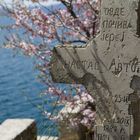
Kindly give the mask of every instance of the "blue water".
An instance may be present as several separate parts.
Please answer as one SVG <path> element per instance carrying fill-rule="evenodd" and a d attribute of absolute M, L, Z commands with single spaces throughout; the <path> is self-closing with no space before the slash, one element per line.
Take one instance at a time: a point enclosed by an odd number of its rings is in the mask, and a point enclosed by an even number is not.
<path fill-rule="evenodd" d="M 51 105 L 53 101 L 52 99 L 46 96 L 47 97 L 40 97 L 40 93 L 46 88 L 44 84 L 41 84 L 39 80 L 37 80 L 37 77 L 39 73 L 34 67 L 34 59 L 25 56 L 20 54 L 13 56 L 14 53 L 11 49 L 7 49 L 1 48 L 5 39 L 5 37 L 8 37 L 9 33 L 8 31 L 4 30 L 0 30 L 0 123 L 1 123 L 5 120 L 11 118 L 32 118 L 36 120 L 38 129 L 38 133 L 41 135 L 54 135 L 54 136 L 58 135 L 57 126 L 51 121 L 46 118 L 42 115 L 42 111 L 37 107 L 43 106 L 46 109 L 50 111 L 54 110 L 53 109 Z M 5 16 L 3 16 L 3 12 L 1 8 L 0 10 L 0 26 L 10 25 L 14 22 L 13 21 Z M 19 33 L 22 34 L 22 28 Z"/>
<path fill-rule="evenodd" d="M 1 47 L 0 52 L 0 123 L 9 118 L 31 118 L 35 119 L 38 125 L 38 133 L 44 135 L 48 134 L 51 135 L 57 135 L 57 130 L 49 130 L 45 127 L 51 128 L 51 122 L 46 119 L 42 114 L 42 112 L 34 105 L 38 106 L 42 104 L 42 98 L 39 96 L 41 91 L 45 90 L 45 86 L 39 82 L 40 81 L 36 78 L 39 72 L 38 71 L 34 69 L 33 58 L 26 57 L 22 55 L 17 54 L 14 58 L 13 55 L 13 51 L 9 49 L 2 49 Z"/>

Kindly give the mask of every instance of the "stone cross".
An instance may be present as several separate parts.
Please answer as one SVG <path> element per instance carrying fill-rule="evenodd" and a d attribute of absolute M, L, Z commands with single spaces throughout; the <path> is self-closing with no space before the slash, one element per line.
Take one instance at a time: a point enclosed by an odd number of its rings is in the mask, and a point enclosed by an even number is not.
<path fill-rule="evenodd" d="M 100 34 L 96 38 L 91 40 L 87 45 L 83 46 L 59 46 L 54 49 L 50 72 L 54 81 L 61 83 L 72 83 L 83 84 L 87 89 L 89 93 L 93 96 L 96 101 L 96 120 L 95 133 L 94 140 L 138 140 L 140 132 L 140 107 L 138 82 L 140 85 L 140 31 L 139 26 L 140 22 L 140 1 L 132 0 L 102 0 L 101 9 L 101 13 Z M 139 9 L 135 9 L 137 6 Z"/>

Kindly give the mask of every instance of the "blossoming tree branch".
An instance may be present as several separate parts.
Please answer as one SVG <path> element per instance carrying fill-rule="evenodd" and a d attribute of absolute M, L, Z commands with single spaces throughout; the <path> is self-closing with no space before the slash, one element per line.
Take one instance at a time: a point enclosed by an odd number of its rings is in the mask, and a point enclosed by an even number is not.
<path fill-rule="evenodd" d="M 57 5 L 46 7 L 48 6 L 43 5 L 43 1 L 47 3 L 47 0 L 32 0 L 32 6 L 28 6 L 24 4 L 24 1 L 13 0 L 12 5 L 10 8 L 3 6 L 3 9 L 5 9 L 7 15 L 14 21 L 12 25 L 9 25 L 6 29 L 9 33 L 6 39 L 5 47 L 14 49 L 18 50 L 22 50 L 23 53 L 27 55 L 34 55 L 39 61 L 37 66 L 41 73 L 40 76 L 41 81 L 46 84 L 46 91 L 43 92 L 44 96 L 50 95 L 53 97 L 58 97 L 57 104 L 58 102 L 62 104 L 71 106 L 71 111 L 75 109 L 78 110 L 75 115 L 69 119 L 72 125 L 79 124 L 85 125 L 88 130 L 92 130 L 94 123 L 95 110 L 94 105 L 94 100 L 81 85 L 71 85 L 65 89 L 52 82 L 51 78 L 49 74 L 50 62 L 50 58 L 52 54 L 52 50 L 54 46 L 58 44 L 62 45 L 71 44 L 76 44 L 80 45 L 85 44 L 98 33 L 99 18 L 99 14 L 100 0 L 58 0 L 59 4 Z M 64 119 L 64 117 L 68 117 L 62 112 L 58 115 L 54 114 L 50 114 L 46 109 L 44 112 L 45 115 L 54 120 Z M 34 4 L 38 4 L 38 6 L 34 6 Z M 76 107 L 81 104 L 79 108 Z"/>

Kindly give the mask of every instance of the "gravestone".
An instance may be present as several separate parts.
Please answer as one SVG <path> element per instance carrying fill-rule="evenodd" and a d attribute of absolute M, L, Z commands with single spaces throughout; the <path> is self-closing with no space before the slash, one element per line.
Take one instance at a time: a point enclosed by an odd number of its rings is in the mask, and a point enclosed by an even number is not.
<path fill-rule="evenodd" d="M 51 63 L 51 67 L 50 71 L 54 82 L 63 83 L 72 83 L 83 84 L 96 101 L 96 120 L 95 133 L 94 140 L 138 140 L 140 132 L 139 121 L 140 123 L 140 107 L 138 83 L 140 84 L 140 39 L 139 37 L 140 33 L 139 29 L 140 19 L 140 1 L 128 0 L 102 0 L 101 9 L 101 13 L 100 34 L 96 38 L 91 40 L 87 45 L 83 46 L 59 46 L 54 49 L 53 53 L 53 57 Z M 134 9 L 134 4 L 136 4 L 139 9 Z"/>

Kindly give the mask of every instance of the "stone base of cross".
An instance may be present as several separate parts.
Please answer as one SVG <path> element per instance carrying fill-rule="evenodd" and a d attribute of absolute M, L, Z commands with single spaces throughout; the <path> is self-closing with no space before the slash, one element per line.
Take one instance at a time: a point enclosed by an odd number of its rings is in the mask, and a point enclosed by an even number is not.
<path fill-rule="evenodd" d="M 139 80 L 140 74 L 140 39 L 135 32 L 138 19 L 138 14 L 134 8 L 136 6 L 138 6 L 138 1 L 120 0 L 102 0 L 101 21 L 101 31 L 99 35 L 96 39 L 91 40 L 87 45 L 83 46 L 59 46 L 54 49 L 50 72 L 54 81 L 54 82 L 65 83 L 72 83 L 83 84 L 96 101 L 96 117 L 95 136 L 94 140 L 137 140 L 140 135 L 140 128 L 138 123 L 140 122 L 140 107 L 139 109 L 140 101 L 138 91 L 139 87 L 136 83 L 140 84 Z"/>

